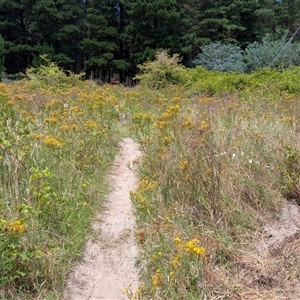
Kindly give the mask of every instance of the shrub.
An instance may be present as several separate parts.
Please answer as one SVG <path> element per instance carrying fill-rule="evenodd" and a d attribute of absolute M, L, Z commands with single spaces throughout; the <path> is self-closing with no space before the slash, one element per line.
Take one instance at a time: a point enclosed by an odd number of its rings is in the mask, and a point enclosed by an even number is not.
<path fill-rule="evenodd" d="M 161 51 L 156 54 L 156 60 L 154 61 L 144 63 L 139 66 L 140 71 L 136 78 L 136 79 L 140 80 L 141 84 L 145 85 L 151 88 L 156 88 L 158 89 L 167 87 L 167 86 L 175 84 L 184 85 L 188 84 L 190 77 L 185 67 L 179 64 L 181 59 L 178 54 L 176 54 L 169 56 L 166 51 Z"/>
<path fill-rule="evenodd" d="M 228 72 L 233 71 L 240 72 L 244 72 L 245 68 L 245 63 L 243 62 L 243 58 L 242 51 L 239 46 L 230 44 L 224 44 L 219 41 L 206 45 L 200 46 L 201 52 L 193 62 L 196 65 L 201 65 L 209 70 L 218 70 L 222 72 Z"/>
<path fill-rule="evenodd" d="M 254 71 L 260 68 L 271 67 L 287 67 L 290 65 L 300 65 L 300 43 L 291 43 L 291 40 L 288 40 L 288 30 L 283 33 L 278 32 L 273 38 L 269 33 L 262 40 L 262 42 L 255 42 L 249 45 L 245 50 L 245 56 L 247 68 L 247 71 Z"/>
<path fill-rule="evenodd" d="M 67 72 L 60 69 L 56 63 L 48 59 L 47 55 L 41 55 L 40 58 L 40 66 L 28 68 L 26 71 L 26 75 L 30 81 L 30 84 L 39 87 L 46 87 L 53 86 L 63 88 L 61 87 L 75 86 L 79 84 L 81 80 L 80 80 L 83 74 L 75 74 L 71 72 Z"/>

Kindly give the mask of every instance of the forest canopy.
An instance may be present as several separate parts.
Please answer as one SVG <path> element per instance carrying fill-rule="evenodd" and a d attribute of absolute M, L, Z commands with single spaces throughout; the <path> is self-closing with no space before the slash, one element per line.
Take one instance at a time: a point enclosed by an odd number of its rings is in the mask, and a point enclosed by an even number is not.
<path fill-rule="evenodd" d="M 84 0 L 0 0 L 0 69 L 9 74 L 22 73 L 29 67 L 35 67 L 41 64 L 40 57 L 46 54 L 62 68 L 77 73 L 84 71 L 86 77 L 108 81 L 116 74 L 121 82 L 136 75 L 139 65 L 155 58 L 157 50 L 167 50 L 170 55 L 177 53 L 182 59 L 182 64 L 188 67 L 194 66 L 193 62 L 198 61 L 203 47 L 213 43 L 221 43 L 229 46 L 223 50 L 240 48 L 241 52 L 254 43 L 265 43 L 267 35 L 271 40 L 279 31 L 288 32 L 285 41 L 295 32 L 300 24 L 300 1 L 282 0 L 237 0 L 228 2 L 223 0 L 214 1 L 192 0 L 158 0 L 150 2 L 146 0 Z M 259 51 L 254 46 L 248 52 Z M 299 35 L 295 35 L 294 42 L 299 41 Z M 241 70 L 243 64 L 233 69 Z M 232 57 L 240 55 L 236 51 Z M 292 59 L 293 64 L 298 62 Z"/>

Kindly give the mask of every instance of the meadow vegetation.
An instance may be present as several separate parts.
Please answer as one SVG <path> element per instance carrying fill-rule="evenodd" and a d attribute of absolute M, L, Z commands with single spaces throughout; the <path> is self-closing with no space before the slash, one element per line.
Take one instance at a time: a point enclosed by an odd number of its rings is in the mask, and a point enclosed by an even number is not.
<path fill-rule="evenodd" d="M 141 251 L 137 264 L 141 267 L 143 283 L 138 290 L 128 294 L 133 299 L 235 299 L 242 290 L 230 281 L 230 275 L 240 262 L 241 255 L 249 249 L 255 235 L 265 221 L 276 217 L 284 201 L 293 199 L 299 202 L 300 155 L 299 132 L 300 109 L 298 104 L 300 68 L 293 67 L 283 71 L 263 69 L 251 74 L 224 73 L 197 68 L 187 69 L 174 63 L 178 57 L 162 56 L 160 61 L 144 64 L 138 87 L 106 86 L 101 87 L 90 81 L 82 81 L 73 74 L 65 74 L 52 64 L 45 69 L 30 70 L 30 76 L 19 82 L 0 85 L 0 236 L 0 297 L 7 299 L 60 299 L 65 277 L 75 259 L 79 257 L 93 214 L 100 209 L 103 198 L 108 189 L 105 177 L 117 150 L 118 142 L 125 136 L 131 136 L 140 143 L 143 156 L 138 163 L 139 184 L 137 190 L 130 193 L 135 206 L 138 225 L 136 235 Z"/>

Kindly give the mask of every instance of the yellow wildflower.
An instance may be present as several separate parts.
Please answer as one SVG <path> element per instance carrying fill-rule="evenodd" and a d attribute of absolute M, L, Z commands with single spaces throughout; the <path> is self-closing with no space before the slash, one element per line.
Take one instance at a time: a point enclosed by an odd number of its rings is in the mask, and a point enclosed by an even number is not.
<path fill-rule="evenodd" d="M 180 111 L 180 107 L 177 103 L 176 105 L 170 106 L 168 110 L 169 111 L 175 113 L 179 112 Z"/>
<path fill-rule="evenodd" d="M 180 266 L 181 258 L 182 258 L 181 254 L 178 254 L 171 262 L 172 266 L 176 269 Z"/>
<path fill-rule="evenodd" d="M 75 131 L 78 127 L 78 125 L 74 123 L 70 125 L 66 124 L 60 126 L 60 129 L 64 131 Z"/>
<path fill-rule="evenodd" d="M 57 148 L 61 148 L 62 144 L 62 142 L 54 138 L 50 135 L 47 135 L 44 140 L 44 144 L 50 147 Z"/>
<path fill-rule="evenodd" d="M 180 237 L 177 236 L 175 239 L 176 244 L 177 243 L 180 243 L 181 241 Z"/>
<path fill-rule="evenodd" d="M 194 254 L 200 257 L 205 258 L 206 254 L 206 249 L 203 247 L 199 246 L 200 241 L 196 238 L 194 238 L 187 242 L 185 248 L 186 252 L 189 253 Z"/>
<path fill-rule="evenodd" d="M 157 122 L 153 125 L 156 125 L 154 126 L 160 129 L 162 129 L 166 127 L 167 125 L 168 124 L 164 121 L 160 121 L 158 122 Z"/>
<path fill-rule="evenodd" d="M 54 117 L 48 117 L 50 118 L 45 118 L 44 123 L 47 124 L 45 123 L 52 124 L 56 124 L 57 123 L 57 119 Z"/>
<path fill-rule="evenodd" d="M 175 277 L 175 275 L 176 275 L 174 271 L 172 271 L 169 273 L 170 277 Z"/>
<path fill-rule="evenodd" d="M 7 105 L 14 105 L 16 103 L 12 100 L 8 100 L 7 103 Z"/>
<path fill-rule="evenodd" d="M 169 144 L 171 141 L 172 140 L 168 137 L 164 137 L 163 144 L 167 146 L 168 144 L 169 146 Z"/>
<path fill-rule="evenodd" d="M 13 233 L 23 233 L 25 230 L 25 226 L 20 222 L 22 221 L 17 220 L 16 221 L 10 222 L 8 226 L 8 230 Z"/>
<path fill-rule="evenodd" d="M 201 129 L 206 129 L 210 126 L 209 125 L 206 121 L 202 121 L 201 124 Z"/>
<path fill-rule="evenodd" d="M 98 127 L 97 121 L 96 123 L 94 120 L 87 120 L 84 122 L 84 126 L 86 130 L 90 129 L 94 129 Z"/>
<path fill-rule="evenodd" d="M 31 137 L 37 140 L 39 140 L 45 137 L 44 136 L 43 134 L 38 134 L 34 133 L 30 135 Z"/>
<path fill-rule="evenodd" d="M 183 126 L 186 127 L 190 128 L 194 126 L 195 125 L 189 117 L 184 123 Z"/>
<path fill-rule="evenodd" d="M 78 106 L 74 106 L 72 107 L 71 108 L 71 109 L 77 116 L 82 115 L 83 115 L 83 113 L 82 109 Z M 67 110 L 66 112 L 68 112 Z"/>
<path fill-rule="evenodd" d="M 162 285 L 164 278 L 164 277 L 160 269 L 157 269 L 155 275 L 152 276 L 152 282 L 153 286 L 156 286 L 154 287 Z"/>
<path fill-rule="evenodd" d="M 180 169 L 183 170 L 187 170 L 189 167 L 189 163 L 186 159 L 184 162 L 183 160 L 180 164 Z"/>

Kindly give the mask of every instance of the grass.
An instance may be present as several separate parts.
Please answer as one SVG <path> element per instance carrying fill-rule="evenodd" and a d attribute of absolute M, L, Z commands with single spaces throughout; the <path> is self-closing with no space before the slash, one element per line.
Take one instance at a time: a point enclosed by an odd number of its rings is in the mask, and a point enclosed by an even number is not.
<path fill-rule="evenodd" d="M 134 292 L 131 299 L 236 299 L 241 295 L 244 287 L 242 283 L 231 284 L 229 270 L 237 270 L 244 262 L 244 253 L 249 253 L 249 246 L 265 221 L 274 219 L 286 199 L 299 199 L 300 158 L 298 133 L 299 127 L 298 88 L 294 81 L 299 80 L 299 69 L 293 68 L 283 72 L 264 70 L 251 74 L 225 74 L 197 69 L 181 72 L 182 77 L 187 71 L 190 84 L 183 86 L 171 85 L 155 90 L 142 84 L 133 89 L 124 88 L 120 86 L 100 87 L 92 82 L 81 82 L 78 78 L 65 76 L 53 65 L 50 79 L 44 68 L 37 72 L 31 71 L 30 79 L 8 85 L 0 84 L 0 232 L 1 236 L 0 247 L 2 255 L 0 262 L 0 297 L 19 299 L 60 299 L 66 274 L 81 252 L 94 212 L 101 209 L 101 202 L 107 192 L 105 177 L 117 150 L 117 146 L 122 137 L 130 135 L 139 141 L 143 154 L 138 173 L 140 180 L 137 190 L 130 195 L 136 208 L 138 226 L 136 234 L 141 250 L 139 261 L 143 271 L 143 285 Z"/>
<path fill-rule="evenodd" d="M 115 110 L 118 101 L 108 89 L 101 89 L 95 85 L 78 81 L 78 85 L 39 87 L 33 80 L 20 83 L 1 86 L 1 102 L 2 106 L 1 115 L 1 205 L 0 213 L 2 238 L 0 245 L 2 255 L 1 266 L 1 291 L 8 296 L 12 295 L 16 299 L 18 294 L 22 300 L 35 293 L 42 299 L 49 291 L 57 291 L 56 297 L 59 299 L 64 279 L 72 261 L 78 257 L 82 248 L 91 219 L 95 211 L 101 209 L 101 202 L 107 191 L 105 180 L 106 173 L 114 158 L 120 136 L 111 129 L 118 120 L 118 115 Z M 19 223 L 19 227 L 13 225 Z"/>

